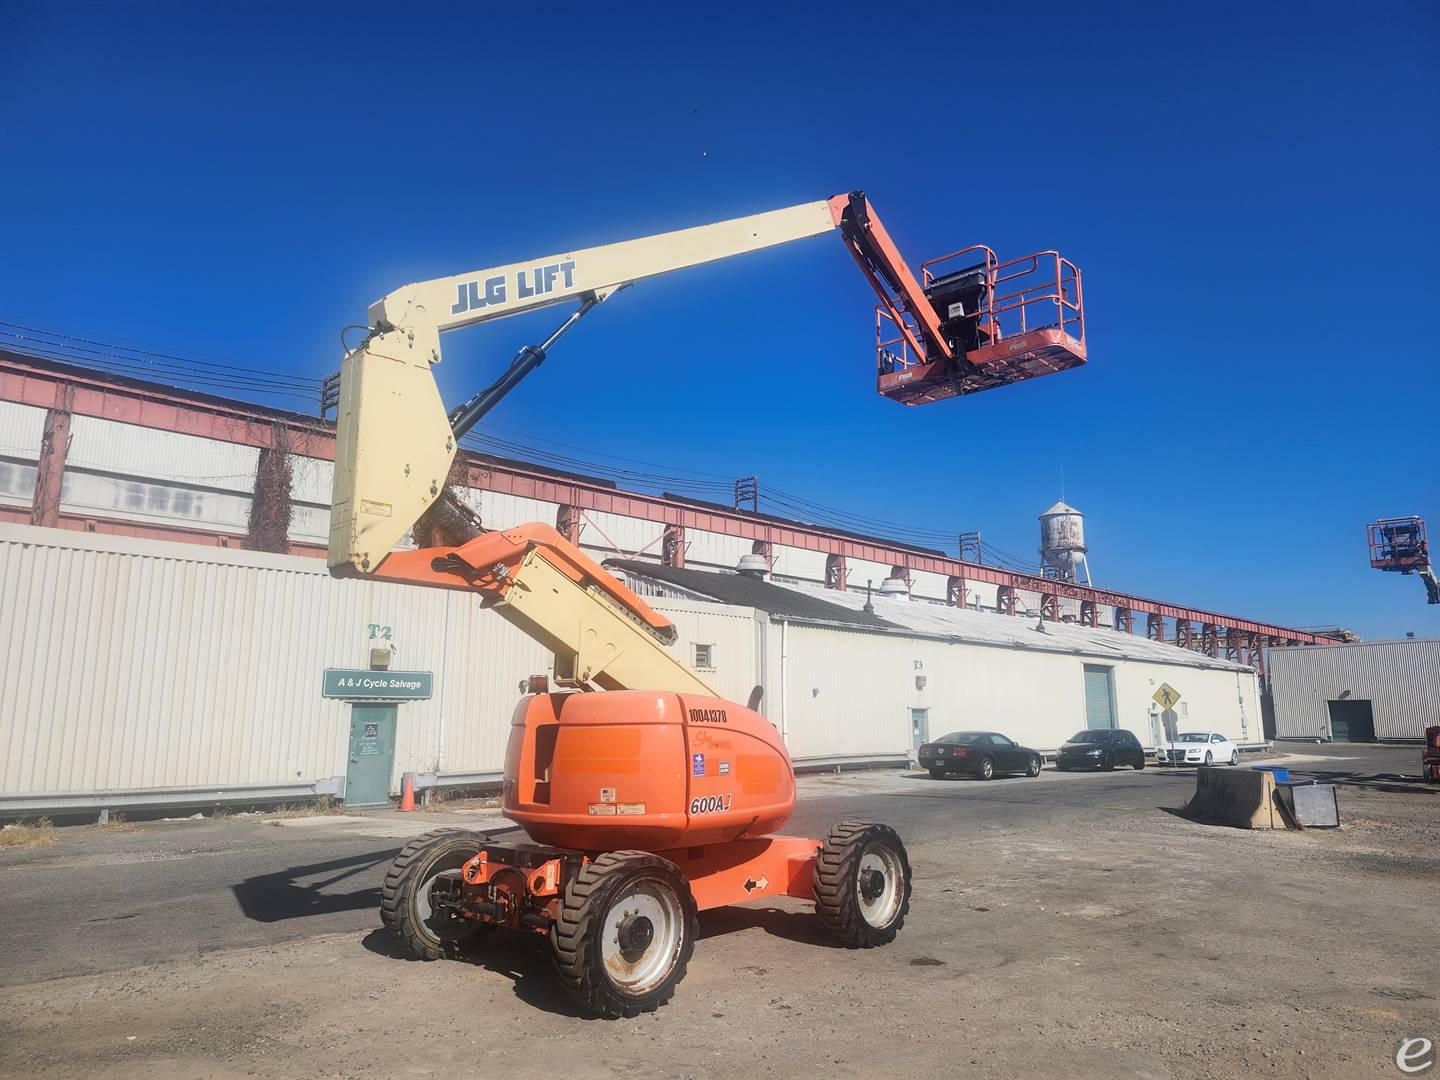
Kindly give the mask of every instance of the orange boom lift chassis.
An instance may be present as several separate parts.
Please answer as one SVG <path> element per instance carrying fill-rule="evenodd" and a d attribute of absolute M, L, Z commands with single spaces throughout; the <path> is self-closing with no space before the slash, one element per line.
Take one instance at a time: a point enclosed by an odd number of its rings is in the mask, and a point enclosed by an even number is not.
<path fill-rule="evenodd" d="M 524 841 L 444 829 L 408 843 L 385 875 L 381 912 L 383 924 L 418 957 L 437 959 L 479 942 L 497 925 L 546 936 L 564 988 L 595 1013 L 616 1018 L 651 1010 L 671 998 L 694 950 L 698 911 L 781 895 L 814 902 L 821 923 L 847 946 L 866 948 L 891 942 L 908 914 L 912 875 L 902 839 L 883 823 L 841 822 L 823 840 L 777 835 L 795 807 L 795 777 L 782 737 L 762 714 L 759 686 L 744 706 L 726 700 L 669 651 L 675 627 L 547 524 L 490 532 L 446 484 L 459 439 L 523 380 L 578 321 L 616 292 L 646 277 L 839 229 L 879 295 L 883 314 L 899 328 L 900 353 L 882 351 L 881 393 L 914 405 L 981 390 L 1084 363 L 1078 272 L 1056 257 L 1057 284 L 1042 291 L 1059 321 L 1007 336 L 1001 321 L 1034 305 L 1004 291 L 1014 272 L 983 248 L 979 263 L 916 281 L 860 192 L 764 214 L 405 286 L 372 305 L 366 340 L 347 354 L 341 371 L 329 556 L 330 572 L 469 592 L 554 654 L 552 674 L 533 676 L 511 719 L 503 785 L 503 813 L 525 831 Z M 541 345 L 523 347 L 496 383 L 447 414 L 432 375 L 442 332 L 569 300 L 579 305 Z M 394 550 L 412 527 L 430 543 L 417 550 Z"/>

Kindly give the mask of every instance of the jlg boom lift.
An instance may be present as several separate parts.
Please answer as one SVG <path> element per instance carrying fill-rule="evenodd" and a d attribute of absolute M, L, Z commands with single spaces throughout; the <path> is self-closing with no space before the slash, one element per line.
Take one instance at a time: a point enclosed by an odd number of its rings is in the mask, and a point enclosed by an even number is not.
<path fill-rule="evenodd" d="M 558 339 L 598 305 L 643 278 L 838 230 L 880 297 L 879 391 L 911 405 L 967 394 L 1075 366 L 1085 361 L 1078 271 L 1052 251 L 1001 265 L 988 249 L 970 249 L 977 264 L 916 280 L 860 192 L 783 210 L 406 286 L 372 305 L 366 341 L 346 355 L 342 370 L 329 558 L 331 572 L 470 592 L 554 654 L 553 681 L 536 675 L 513 713 L 503 783 L 503 812 L 528 834 L 523 842 L 449 829 L 407 844 L 385 876 L 382 921 L 417 957 L 439 959 L 501 925 L 548 936 L 559 977 L 571 995 L 603 1016 L 633 1016 L 669 1000 L 693 953 L 698 910 L 783 895 L 813 900 L 822 923 L 848 946 L 869 947 L 892 941 L 910 906 L 910 868 L 901 839 L 888 826 L 844 821 L 824 841 L 775 834 L 792 813 L 795 791 L 792 763 L 777 731 L 759 712 L 759 687 L 746 707 L 727 701 L 669 651 L 675 627 L 547 524 L 488 532 L 445 486 L 460 438 L 542 361 Z M 443 332 L 567 301 L 578 305 L 542 345 L 522 348 L 498 382 L 446 415 L 432 372 Z M 421 517 L 446 543 L 417 550 L 391 550 Z"/>

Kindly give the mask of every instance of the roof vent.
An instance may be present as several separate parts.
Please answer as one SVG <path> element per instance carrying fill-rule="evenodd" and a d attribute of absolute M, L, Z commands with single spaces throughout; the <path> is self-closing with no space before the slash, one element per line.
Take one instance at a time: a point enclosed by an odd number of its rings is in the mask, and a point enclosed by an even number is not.
<path fill-rule="evenodd" d="M 757 579 L 764 579 L 770 568 L 764 555 L 752 553 L 744 555 L 738 560 L 737 569 L 739 574 Z"/>
<path fill-rule="evenodd" d="M 879 589 L 880 594 L 886 596 L 908 596 L 909 589 L 907 583 L 901 578 L 892 576 L 885 579 Z"/>

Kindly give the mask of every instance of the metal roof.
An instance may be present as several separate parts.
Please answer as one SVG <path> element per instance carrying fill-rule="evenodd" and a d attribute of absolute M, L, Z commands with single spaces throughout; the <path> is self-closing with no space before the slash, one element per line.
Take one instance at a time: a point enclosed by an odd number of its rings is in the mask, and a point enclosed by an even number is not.
<path fill-rule="evenodd" d="M 699 597 L 706 597 L 727 605 L 751 607 L 775 616 L 880 629 L 903 630 L 902 626 L 861 610 L 863 603 L 853 608 L 832 603 L 828 596 L 820 597 L 741 574 L 672 567 L 640 560 L 606 559 L 604 565 L 634 575 L 675 586 Z"/>
<path fill-rule="evenodd" d="M 1059 622 L 1038 622 L 1029 617 L 1005 615 L 875 594 L 869 598 L 875 614 L 863 611 L 867 598 L 863 591 L 841 591 L 801 585 L 782 586 L 733 573 L 681 569 L 638 560 L 607 560 L 605 564 L 636 576 L 674 585 L 698 596 L 710 597 L 722 603 L 758 608 L 781 620 L 838 624 L 885 633 L 906 633 L 962 643 L 1063 653 L 1104 660 L 1131 660 L 1203 669 L 1250 670 L 1242 665 L 1114 629 Z"/>

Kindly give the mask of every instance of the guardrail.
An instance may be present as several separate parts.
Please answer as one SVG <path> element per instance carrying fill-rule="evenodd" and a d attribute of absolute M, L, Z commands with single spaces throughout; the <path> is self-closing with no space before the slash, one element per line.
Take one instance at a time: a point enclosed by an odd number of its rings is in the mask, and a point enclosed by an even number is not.
<path fill-rule="evenodd" d="M 792 759 L 792 764 L 797 774 L 824 771 L 841 771 L 846 768 L 877 768 L 893 766 L 907 766 L 911 760 L 909 752 L 896 754 L 819 756 Z"/>
<path fill-rule="evenodd" d="M 96 813 L 104 822 L 111 811 L 138 808 L 150 809 L 189 808 L 205 806 L 279 802 L 326 796 L 343 799 L 346 778 L 338 776 L 316 780 L 254 784 L 37 793 L 0 794 L 0 820 L 46 816 Z"/>

